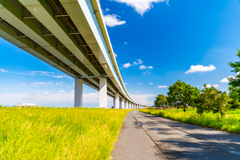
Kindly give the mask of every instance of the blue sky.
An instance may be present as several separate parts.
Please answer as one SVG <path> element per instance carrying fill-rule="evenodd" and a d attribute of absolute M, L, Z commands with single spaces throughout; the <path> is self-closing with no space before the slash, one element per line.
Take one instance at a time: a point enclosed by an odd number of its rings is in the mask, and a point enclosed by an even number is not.
<path fill-rule="evenodd" d="M 227 63 L 231 61 L 239 61 L 236 55 L 238 47 L 240 49 L 240 0 L 220 0 L 216 1 L 198 0 L 168 0 L 100 0 L 108 31 L 120 70 L 127 89 L 133 99 L 141 103 L 153 104 L 156 94 L 166 94 L 169 86 L 179 79 L 188 83 L 201 89 L 204 83 L 214 85 L 219 89 L 227 92 L 228 84 L 225 77 L 236 75 L 231 70 Z M 36 103 L 37 105 L 58 106 L 73 106 L 73 100 L 74 80 L 56 69 L 16 47 L 4 40 L 0 39 L 1 56 L 0 63 L 0 104 L 9 105 L 13 105 L 17 103 Z M 84 95 L 83 106 L 98 106 L 98 92 L 84 85 Z M 109 98 L 109 106 L 111 106 L 113 100 Z"/>

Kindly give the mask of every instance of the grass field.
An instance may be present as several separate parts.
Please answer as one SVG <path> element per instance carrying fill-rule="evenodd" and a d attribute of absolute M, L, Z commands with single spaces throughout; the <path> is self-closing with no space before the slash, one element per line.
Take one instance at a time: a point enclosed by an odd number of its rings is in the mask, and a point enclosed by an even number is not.
<path fill-rule="evenodd" d="M 113 149 L 113 145 L 117 139 L 118 134 L 126 114 L 131 110 L 101 109 L 65 108 L 14 108 L 4 107 L 0 109 L 0 159 L 6 160 L 9 159 L 29 159 L 33 160 L 38 159 L 75 159 L 84 160 L 109 159 L 111 150 Z"/>
<path fill-rule="evenodd" d="M 158 116 L 167 118 L 186 123 L 190 124 L 194 124 L 207 127 L 211 127 L 212 128 L 230 132 L 235 133 L 240 133 L 240 109 L 229 111 L 227 111 L 225 118 L 221 118 L 220 114 L 206 113 L 205 112 L 202 116 L 196 113 L 197 109 L 188 108 L 185 114 L 182 109 L 168 109 L 164 111 L 162 110 L 143 109 L 139 111 Z"/>

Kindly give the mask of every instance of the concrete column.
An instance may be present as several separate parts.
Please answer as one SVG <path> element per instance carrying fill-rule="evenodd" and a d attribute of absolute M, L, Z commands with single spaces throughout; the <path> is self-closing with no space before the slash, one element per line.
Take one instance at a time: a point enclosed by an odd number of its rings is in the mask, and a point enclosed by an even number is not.
<path fill-rule="evenodd" d="M 126 99 L 125 105 L 126 105 L 125 109 L 128 109 L 128 101 Z"/>
<path fill-rule="evenodd" d="M 124 101 L 126 100 L 122 99 L 121 105 L 122 109 L 125 109 L 124 104 L 126 103 Z"/>
<path fill-rule="evenodd" d="M 99 83 L 100 81 L 99 88 L 99 107 L 102 108 L 107 108 L 107 82 L 106 78 L 99 78 Z"/>
<path fill-rule="evenodd" d="M 131 109 L 131 102 L 129 102 L 128 107 L 128 109 Z"/>
<path fill-rule="evenodd" d="M 114 101 L 114 105 L 116 109 L 119 109 L 119 104 L 120 106 L 119 101 L 119 93 L 116 93 L 115 96 Z"/>
<path fill-rule="evenodd" d="M 82 106 L 83 94 L 83 80 L 81 79 L 75 79 L 75 90 L 74 103 L 74 107 L 78 107 Z"/>

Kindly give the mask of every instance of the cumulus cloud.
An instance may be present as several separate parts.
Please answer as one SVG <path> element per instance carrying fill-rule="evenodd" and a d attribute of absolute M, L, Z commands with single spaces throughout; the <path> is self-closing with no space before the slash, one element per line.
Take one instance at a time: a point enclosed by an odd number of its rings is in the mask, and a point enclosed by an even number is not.
<path fill-rule="evenodd" d="M 0 72 L 5 73 L 7 73 L 10 72 L 2 68 L 0 68 Z"/>
<path fill-rule="evenodd" d="M 165 88 L 169 87 L 165 85 L 163 86 L 158 86 L 158 88 Z"/>
<path fill-rule="evenodd" d="M 122 66 L 125 68 L 130 68 L 128 67 L 133 66 L 129 63 L 127 63 Z"/>
<path fill-rule="evenodd" d="M 133 7 L 138 13 L 142 15 L 147 11 L 153 7 L 153 3 L 166 2 L 167 4 L 169 0 L 113 0 L 120 3 L 124 3 L 129 6 Z"/>
<path fill-rule="evenodd" d="M 117 58 L 117 54 L 114 53 L 114 57 Z"/>
<path fill-rule="evenodd" d="M 184 73 L 188 74 L 187 73 L 202 72 L 212 71 L 216 69 L 216 67 L 212 65 L 207 66 L 199 65 L 193 66 L 195 65 L 191 65 L 190 69 Z"/>
<path fill-rule="evenodd" d="M 152 105 L 153 105 L 153 101 L 155 101 L 151 99 L 156 96 L 152 94 L 146 94 L 144 95 L 131 95 L 132 99 L 141 104 Z"/>
<path fill-rule="evenodd" d="M 141 59 L 138 59 L 137 62 L 134 62 L 134 65 L 138 65 L 143 63 Z"/>
<path fill-rule="evenodd" d="M 119 20 L 117 15 L 113 14 L 107 14 L 109 15 L 104 15 L 104 19 L 107 26 L 112 27 L 119 26 L 117 25 L 122 25 L 126 23 L 126 21 L 123 21 Z"/>
<path fill-rule="evenodd" d="M 147 69 L 147 66 L 142 65 L 138 68 L 142 70 L 144 69 Z"/>
<path fill-rule="evenodd" d="M 224 78 L 221 80 L 219 81 L 223 83 L 228 83 L 229 82 L 228 78 L 236 78 L 234 76 L 230 76 L 226 78 Z"/>
<path fill-rule="evenodd" d="M 153 83 L 149 82 L 150 85 L 153 85 Z"/>
<path fill-rule="evenodd" d="M 207 88 L 211 88 L 211 86 L 215 87 L 216 88 L 220 86 L 218 84 L 212 85 L 214 84 L 207 84 Z M 203 87 L 204 89 L 204 86 Z"/>
<path fill-rule="evenodd" d="M 153 69 L 153 66 L 148 66 L 149 69 Z"/>

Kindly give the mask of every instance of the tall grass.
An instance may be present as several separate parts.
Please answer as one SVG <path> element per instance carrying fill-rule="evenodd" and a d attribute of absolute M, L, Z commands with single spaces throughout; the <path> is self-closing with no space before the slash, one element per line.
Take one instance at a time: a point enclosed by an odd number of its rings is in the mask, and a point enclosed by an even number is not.
<path fill-rule="evenodd" d="M 196 109 L 187 109 L 187 113 L 183 112 L 183 110 L 179 109 L 180 110 L 173 109 L 169 109 L 164 111 L 162 110 L 152 110 L 144 109 L 139 111 L 158 116 L 167 118 L 186 123 L 190 124 L 194 124 L 198 125 L 212 128 L 230 132 L 235 133 L 240 133 L 240 110 L 230 111 L 228 111 L 226 117 L 222 118 L 220 114 L 206 113 L 200 115 L 196 113 Z"/>
<path fill-rule="evenodd" d="M 64 108 L 0 108 L 0 159 L 42 159 L 79 159 L 83 160 L 102 159 L 110 159 L 110 152 L 113 148 L 113 145 L 117 138 L 120 129 L 124 119 L 129 110 L 103 109 L 86 109 Z"/>

